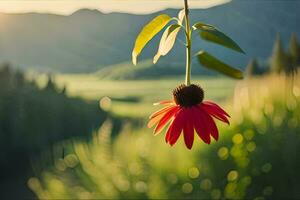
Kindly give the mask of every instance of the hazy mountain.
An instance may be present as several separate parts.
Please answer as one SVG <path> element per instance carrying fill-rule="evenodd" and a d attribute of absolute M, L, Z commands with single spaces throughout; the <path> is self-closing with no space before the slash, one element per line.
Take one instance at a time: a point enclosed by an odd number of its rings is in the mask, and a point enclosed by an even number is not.
<path fill-rule="evenodd" d="M 104 14 L 98 11 L 84 9 L 76 12 L 69 16 L 63 16 L 51 14 L 39 14 L 35 13 L 19 14 L 0 14 L 0 61 L 9 61 L 23 68 L 31 68 L 45 71 L 72 72 L 94 72 L 104 67 L 126 62 L 131 59 L 131 53 L 134 41 L 142 26 L 157 14 L 145 15 L 136 15 L 116 13 Z M 203 42 L 197 38 L 197 34 L 193 35 L 198 43 L 194 45 L 195 52 L 201 48 L 205 48 L 210 52 L 241 68 L 243 68 L 251 57 L 265 58 L 269 55 L 277 32 L 280 32 L 285 43 L 289 40 L 291 31 L 300 35 L 300 28 L 299 24 L 300 18 L 299 12 L 300 8 L 300 1 L 232 1 L 234 2 L 203 10 L 191 10 L 192 21 L 200 20 L 215 25 L 233 38 L 246 51 L 247 55 L 242 55 L 220 47 Z M 161 60 L 161 64 L 174 67 L 172 63 L 176 63 L 177 68 L 185 60 L 184 51 L 178 42 L 171 54 Z M 151 47 L 146 48 L 140 60 L 151 58 L 157 50 L 159 37 L 155 37 Z M 177 15 L 178 10 L 169 10 L 163 11 L 173 16 Z"/>

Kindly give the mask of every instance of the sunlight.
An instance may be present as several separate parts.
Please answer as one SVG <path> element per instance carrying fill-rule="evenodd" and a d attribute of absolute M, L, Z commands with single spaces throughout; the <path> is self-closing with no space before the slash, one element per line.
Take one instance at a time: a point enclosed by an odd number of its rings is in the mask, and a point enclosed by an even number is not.
<path fill-rule="evenodd" d="M 77 10 L 82 8 L 97 9 L 104 13 L 117 12 L 128 13 L 141 14 L 145 14 L 159 11 L 164 9 L 171 8 L 182 8 L 184 2 L 180 0 L 157 0 L 155 4 L 150 0 L 108 0 L 110 1 L 103 0 L 92 0 L 88 1 L 80 0 L 74 1 L 70 0 L 54 1 L 47 1 L 43 0 L 39 1 L 29 0 L 30 1 L 18 0 L 13 0 L 11 1 L 0 1 L 0 12 L 11 13 L 37 12 L 42 13 L 53 13 L 65 15 L 69 15 Z M 190 8 L 207 8 L 218 5 L 226 3 L 232 0 L 195 0 L 190 2 Z"/>

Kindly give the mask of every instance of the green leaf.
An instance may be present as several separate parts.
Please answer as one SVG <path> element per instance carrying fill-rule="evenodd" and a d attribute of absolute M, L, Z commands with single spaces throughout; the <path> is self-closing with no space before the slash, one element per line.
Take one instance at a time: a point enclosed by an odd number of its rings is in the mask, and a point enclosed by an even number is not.
<path fill-rule="evenodd" d="M 208 53 L 204 51 L 199 51 L 201 52 L 198 52 L 197 56 L 200 63 L 202 65 L 207 68 L 212 69 L 233 78 L 242 79 L 243 77 L 243 73 L 239 70 L 232 67 L 227 64 L 224 63 Z"/>
<path fill-rule="evenodd" d="M 216 29 L 214 26 L 200 22 L 197 23 L 192 26 L 193 30 L 203 30 L 206 31 L 204 30 Z"/>
<path fill-rule="evenodd" d="M 246 53 L 239 47 L 240 46 L 236 43 L 229 37 L 212 25 L 206 24 L 200 22 L 193 25 L 193 29 L 196 30 L 200 30 L 200 35 L 203 39 L 226 47 L 241 53 Z"/>
<path fill-rule="evenodd" d="M 165 14 L 163 14 L 156 17 L 150 22 L 146 25 L 144 27 L 138 36 L 135 42 L 135 45 L 132 54 L 132 61 L 134 65 L 136 65 L 138 56 L 149 41 L 158 33 L 171 21 L 171 17 Z"/>
<path fill-rule="evenodd" d="M 180 25 L 176 24 L 172 24 L 167 28 L 163 34 L 161 39 L 160 42 L 159 48 L 157 53 L 154 58 L 153 61 L 154 64 L 158 61 L 161 56 L 164 56 L 168 54 L 171 49 L 172 49 L 175 43 L 177 35 L 180 30 Z"/>

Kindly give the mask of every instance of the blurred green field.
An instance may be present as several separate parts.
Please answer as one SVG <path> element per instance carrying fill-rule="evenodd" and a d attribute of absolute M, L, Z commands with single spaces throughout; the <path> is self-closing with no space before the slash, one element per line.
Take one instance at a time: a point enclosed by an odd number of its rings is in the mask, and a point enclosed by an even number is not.
<path fill-rule="evenodd" d="M 112 99 L 110 111 L 119 116 L 134 117 L 143 117 L 147 116 L 156 109 L 152 104 L 158 101 L 172 98 L 172 90 L 178 85 L 183 83 L 184 77 L 165 78 L 160 80 L 136 80 L 132 81 L 124 80 L 102 80 L 95 75 L 55 75 L 55 80 L 60 87 L 67 86 L 67 94 L 71 96 L 79 96 L 89 100 L 101 100 L 102 97 L 107 96 Z M 232 97 L 234 91 L 234 87 L 237 81 L 231 79 L 220 77 L 193 77 L 193 82 L 201 85 L 206 92 L 206 99 L 211 99 L 218 102 L 222 102 Z M 43 86 L 43 77 L 40 77 L 39 83 Z"/>
<path fill-rule="evenodd" d="M 207 145 L 196 139 L 194 148 L 190 151 L 185 148 L 181 137 L 179 143 L 172 148 L 164 143 L 164 134 L 154 137 L 149 129 L 142 127 L 133 129 L 128 122 L 115 140 L 111 139 L 111 122 L 107 121 L 90 142 L 75 140 L 65 141 L 57 145 L 54 151 L 54 165 L 36 172 L 36 176 L 28 179 L 28 186 L 41 199 L 256 199 L 300 199 L 299 187 L 300 163 L 298 156 L 300 149 L 300 83 L 298 78 L 294 86 L 284 77 L 271 76 L 260 79 L 252 79 L 236 83 L 229 80 L 216 79 L 212 88 L 213 79 L 207 79 L 202 83 L 209 92 L 217 94 L 209 97 L 221 101 L 229 99 L 226 104 L 226 108 L 232 117 L 230 127 L 218 124 L 221 134 L 220 141 Z M 138 95 L 143 98 L 145 104 L 162 97 L 158 94 L 151 96 L 149 94 L 168 92 L 168 88 L 174 87 L 176 80 L 172 79 L 160 82 L 156 81 L 119 82 L 115 85 L 111 82 L 104 82 L 88 77 L 81 83 L 71 83 L 80 77 L 64 77 L 57 78 L 62 82 L 67 80 L 71 87 L 70 94 L 84 96 L 88 93 L 81 93 L 81 89 L 94 82 L 93 91 L 88 92 L 91 96 L 85 97 L 98 99 L 105 91 L 110 92 L 112 98 L 121 94 Z M 124 108 L 129 105 L 127 113 L 122 110 L 119 114 L 145 117 L 148 113 L 140 104 L 139 110 L 132 111 L 136 103 L 124 103 Z M 63 145 L 67 155 L 62 158 L 60 152 Z M 134 88 L 137 82 L 137 93 L 125 88 Z"/>

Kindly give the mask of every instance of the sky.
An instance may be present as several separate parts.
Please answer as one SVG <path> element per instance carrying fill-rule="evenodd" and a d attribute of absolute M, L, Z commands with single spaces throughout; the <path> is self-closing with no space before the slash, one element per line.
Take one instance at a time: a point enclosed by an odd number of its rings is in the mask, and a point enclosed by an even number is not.
<path fill-rule="evenodd" d="M 182 8 L 183 4 L 183 0 L 0 0 L 0 12 L 11 13 L 24 13 L 28 12 L 51 13 L 61 14 L 64 15 L 68 15 L 79 9 L 84 8 L 97 9 L 104 13 L 116 12 L 120 12 L 138 14 L 145 14 L 154 12 L 162 10 L 168 8 Z M 229 2 L 231 0 L 189 0 L 190 8 L 208 8 L 217 5 Z"/>

